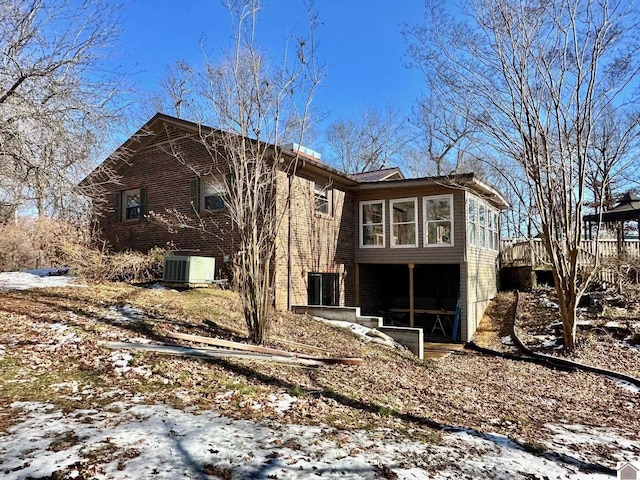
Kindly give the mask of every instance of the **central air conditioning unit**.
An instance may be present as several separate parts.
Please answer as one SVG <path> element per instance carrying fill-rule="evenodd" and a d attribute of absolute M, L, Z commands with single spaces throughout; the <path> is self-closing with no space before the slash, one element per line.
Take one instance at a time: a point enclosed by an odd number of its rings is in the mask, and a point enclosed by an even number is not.
<path fill-rule="evenodd" d="M 215 258 L 210 257 L 190 256 L 166 256 L 164 260 L 163 279 L 164 282 L 178 283 L 191 283 L 195 284 L 214 283 L 215 262 Z"/>

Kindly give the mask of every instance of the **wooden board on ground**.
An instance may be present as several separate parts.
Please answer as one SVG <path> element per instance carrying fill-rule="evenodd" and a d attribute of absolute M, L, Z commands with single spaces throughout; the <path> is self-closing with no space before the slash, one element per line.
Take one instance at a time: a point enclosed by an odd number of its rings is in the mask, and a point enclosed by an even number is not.
<path fill-rule="evenodd" d="M 342 364 L 357 365 L 361 364 L 362 359 L 358 358 L 319 358 L 304 354 L 292 352 L 266 347 L 256 345 L 252 345 L 209 337 L 185 334 L 174 332 L 168 332 L 167 336 L 171 338 L 203 343 L 217 346 L 231 348 L 242 351 L 247 351 L 251 352 L 296 358 L 300 358 L 323 362 L 329 364 Z"/>
<path fill-rule="evenodd" d="M 462 351 L 465 345 L 458 343 L 447 343 L 425 342 L 424 345 L 424 358 L 427 359 L 439 360 L 457 351 Z"/>
<path fill-rule="evenodd" d="M 330 353 L 329 350 L 323 349 L 323 348 L 288 340 L 277 337 L 273 337 L 273 340 L 283 344 L 298 348 L 321 352 L 326 353 Z M 246 337 L 246 332 L 241 331 L 233 328 L 221 325 L 209 319 L 205 319 L 204 323 L 211 327 L 220 329 L 228 331 L 237 335 L 244 338 Z"/>
<path fill-rule="evenodd" d="M 173 345 L 163 344 L 158 345 L 127 343 L 126 342 L 103 342 L 100 344 L 112 349 L 125 349 L 186 356 L 216 358 L 229 358 L 242 359 L 254 361 L 259 361 L 317 367 L 326 366 L 326 362 L 308 359 L 274 355 L 263 354 L 252 352 L 234 351 L 224 348 L 217 349 L 207 348 L 190 348 Z"/>

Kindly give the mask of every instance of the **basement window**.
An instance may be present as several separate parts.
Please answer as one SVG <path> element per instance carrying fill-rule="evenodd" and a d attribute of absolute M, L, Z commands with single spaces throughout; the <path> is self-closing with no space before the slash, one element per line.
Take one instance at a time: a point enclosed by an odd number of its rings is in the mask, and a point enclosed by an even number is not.
<path fill-rule="evenodd" d="M 337 273 L 308 273 L 308 305 L 324 305 L 329 306 L 338 305 L 338 292 L 339 282 Z"/>

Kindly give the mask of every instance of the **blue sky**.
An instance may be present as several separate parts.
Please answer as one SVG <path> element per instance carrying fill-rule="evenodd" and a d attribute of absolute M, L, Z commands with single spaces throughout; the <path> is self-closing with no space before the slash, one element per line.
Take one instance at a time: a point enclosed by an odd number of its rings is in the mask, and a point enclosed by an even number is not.
<path fill-rule="evenodd" d="M 354 117 L 363 109 L 381 108 L 392 105 L 407 113 L 423 88 L 423 81 L 419 72 L 405 68 L 405 50 L 400 25 L 404 22 L 415 23 L 422 17 L 423 3 L 419 0 L 357 0 L 320 0 L 314 5 L 322 25 L 315 32 L 318 45 L 318 59 L 329 69 L 313 105 L 328 114 L 325 124 L 339 118 Z M 184 59 L 194 64 L 201 62 L 200 39 L 205 39 L 208 52 L 215 56 L 230 46 L 230 24 L 228 14 L 219 0 L 134 0 L 122 10 L 122 29 L 121 44 L 125 70 L 137 72 L 132 78 L 143 92 L 156 91 L 167 65 L 178 59 Z M 302 0 L 263 0 L 258 37 L 258 44 L 277 57 L 291 32 L 306 33 L 308 22 Z"/>

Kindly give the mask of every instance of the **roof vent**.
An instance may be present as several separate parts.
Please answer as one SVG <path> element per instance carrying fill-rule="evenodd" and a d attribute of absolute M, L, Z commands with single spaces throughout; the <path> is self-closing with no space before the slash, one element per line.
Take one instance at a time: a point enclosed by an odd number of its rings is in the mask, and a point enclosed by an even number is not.
<path fill-rule="evenodd" d="M 308 156 L 312 157 L 318 160 L 322 159 L 321 158 L 321 153 L 320 153 L 296 143 L 288 143 L 282 146 L 283 149 L 287 149 Z"/>

